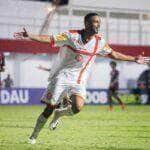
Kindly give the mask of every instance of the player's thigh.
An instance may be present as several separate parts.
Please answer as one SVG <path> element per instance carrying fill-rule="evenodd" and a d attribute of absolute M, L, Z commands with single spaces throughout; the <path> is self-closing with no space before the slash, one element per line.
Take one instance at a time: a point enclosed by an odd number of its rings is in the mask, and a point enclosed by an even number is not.
<path fill-rule="evenodd" d="M 56 81 L 55 83 L 51 82 L 48 86 L 41 99 L 41 101 L 42 101 L 48 104 L 57 105 L 59 102 L 59 98 L 62 92 L 65 88 L 65 86 L 64 86 L 58 82 Z"/>

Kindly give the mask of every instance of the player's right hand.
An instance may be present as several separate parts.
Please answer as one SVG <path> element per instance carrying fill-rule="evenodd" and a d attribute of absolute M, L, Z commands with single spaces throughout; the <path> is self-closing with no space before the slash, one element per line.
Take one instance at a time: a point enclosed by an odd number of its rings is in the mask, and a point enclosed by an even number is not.
<path fill-rule="evenodd" d="M 140 55 L 136 57 L 136 62 L 139 64 L 148 64 L 149 66 L 150 62 L 150 57 L 144 57 L 141 55 Z"/>
<path fill-rule="evenodd" d="M 29 35 L 25 28 L 24 27 L 22 32 L 18 32 L 14 33 L 14 37 L 17 39 L 24 39 L 29 37 Z"/>

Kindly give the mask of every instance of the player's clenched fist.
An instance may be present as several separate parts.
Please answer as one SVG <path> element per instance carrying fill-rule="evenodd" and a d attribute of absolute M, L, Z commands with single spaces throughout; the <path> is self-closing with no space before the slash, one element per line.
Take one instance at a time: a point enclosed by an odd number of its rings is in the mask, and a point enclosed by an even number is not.
<path fill-rule="evenodd" d="M 29 36 L 29 35 L 25 28 L 24 27 L 22 32 L 18 32 L 14 33 L 14 37 L 17 39 L 22 39 L 30 37 Z"/>

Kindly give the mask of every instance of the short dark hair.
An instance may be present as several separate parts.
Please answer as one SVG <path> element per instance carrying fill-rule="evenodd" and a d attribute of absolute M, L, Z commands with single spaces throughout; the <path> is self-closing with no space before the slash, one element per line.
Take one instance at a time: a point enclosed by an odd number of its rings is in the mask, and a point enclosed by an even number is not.
<path fill-rule="evenodd" d="M 117 63 L 115 61 L 111 61 L 110 64 L 110 65 L 117 66 Z"/>
<path fill-rule="evenodd" d="M 84 23 L 88 21 L 94 16 L 100 16 L 96 13 L 88 13 L 84 18 Z"/>

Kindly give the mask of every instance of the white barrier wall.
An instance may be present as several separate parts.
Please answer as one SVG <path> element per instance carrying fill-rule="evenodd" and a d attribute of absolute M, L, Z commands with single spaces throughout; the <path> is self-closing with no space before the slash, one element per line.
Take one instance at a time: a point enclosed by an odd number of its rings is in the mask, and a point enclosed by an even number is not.
<path fill-rule="evenodd" d="M 41 65 L 45 67 L 50 68 L 54 58 L 55 60 L 55 56 L 51 55 L 45 55 L 45 54 L 38 56 L 40 55 L 28 55 L 18 54 L 14 56 L 11 53 L 11 55 L 6 57 L 6 70 L 3 74 L 2 72 L 2 81 L 5 77 L 6 79 L 7 74 L 10 74 L 14 81 L 14 86 L 17 87 L 46 87 L 48 78 L 49 72 L 42 71 L 38 69 L 37 70 L 37 66 Z"/>
<path fill-rule="evenodd" d="M 0 38 L 13 38 L 13 33 L 20 30 L 24 25 L 30 31 L 34 33 L 38 33 L 40 29 L 45 17 L 47 13 L 47 5 L 46 3 L 16 0 L 0 0 Z M 44 72 L 40 71 L 35 68 L 39 63 L 45 66 L 50 66 L 52 58 L 46 57 L 39 57 L 35 56 L 27 61 L 23 61 L 24 58 L 29 57 L 26 55 L 11 55 L 11 57 L 7 57 L 7 63 L 6 61 L 7 71 L 2 75 L 2 79 L 6 77 L 7 73 L 11 74 L 14 80 L 15 86 L 28 87 L 45 87 L 45 83 L 47 83 L 48 74 Z M 150 45 L 150 20 L 146 20 L 142 22 L 141 26 L 142 34 L 139 34 L 139 20 L 119 19 L 110 18 L 108 21 L 105 16 L 104 18 L 102 18 L 101 32 L 107 39 L 107 21 L 109 22 L 109 42 L 117 44 L 139 44 L 139 37 L 143 39 L 141 44 L 146 45 Z M 104 10 L 103 8 L 108 11 L 116 8 L 117 11 L 124 9 L 128 9 L 126 11 L 134 10 L 134 12 L 138 12 L 142 11 L 142 13 L 150 12 L 150 0 L 113 0 L 109 1 L 103 0 L 70 0 L 71 4 L 79 8 L 79 6 L 84 6 L 84 10 L 92 11 L 99 10 L 99 11 Z M 78 29 L 83 27 L 83 16 L 74 16 L 72 17 L 61 15 L 56 14 L 52 20 L 50 28 L 48 32 L 55 33 L 73 28 Z M 109 75 L 110 69 L 107 61 L 103 61 L 101 62 L 97 62 L 93 69 L 92 74 L 88 83 L 88 86 L 94 88 L 100 87 L 105 89 L 108 85 L 109 81 Z M 117 65 L 120 72 L 120 83 L 121 87 L 126 87 L 126 83 L 128 79 L 136 80 L 139 75 L 143 70 L 147 68 L 146 66 L 141 66 L 134 64 L 122 63 Z"/>
<path fill-rule="evenodd" d="M 109 61 L 111 60 L 104 60 L 96 62 L 91 73 L 88 83 L 88 87 L 93 88 L 107 88 L 109 84 L 110 78 L 110 73 L 111 69 L 109 65 Z M 118 71 L 119 69 L 120 74 L 119 78 L 120 88 L 127 88 L 127 84 L 128 80 L 132 80 L 136 82 L 136 81 L 141 73 L 146 69 L 149 68 L 145 65 L 139 65 L 135 63 L 122 62 L 118 62 L 117 67 Z M 135 86 L 134 84 L 133 86 Z"/>
<path fill-rule="evenodd" d="M 56 55 L 47 56 L 47 55 L 40 56 L 36 55 L 26 55 L 18 54 L 18 55 L 6 57 L 6 72 L 2 74 L 2 80 L 6 77 L 8 73 L 10 73 L 14 81 L 14 86 L 17 87 L 46 87 L 49 73 L 44 71 L 39 70 L 36 68 L 39 64 L 49 68 L 52 64 L 53 60 L 55 60 Z M 93 70 L 92 68 L 91 74 L 88 81 L 88 87 L 91 88 L 107 88 L 109 83 L 110 77 L 110 69 L 109 62 L 110 60 L 97 59 L 95 65 L 93 65 Z M 121 62 L 119 62 L 117 68 L 120 72 L 120 78 L 119 76 L 120 86 L 122 88 L 126 88 L 127 86 L 127 81 L 130 80 L 134 80 L 135 82 L 139 76 L 147 67 L 148 66 L 143 65 L 139 65 L 135 63 Z"/>

